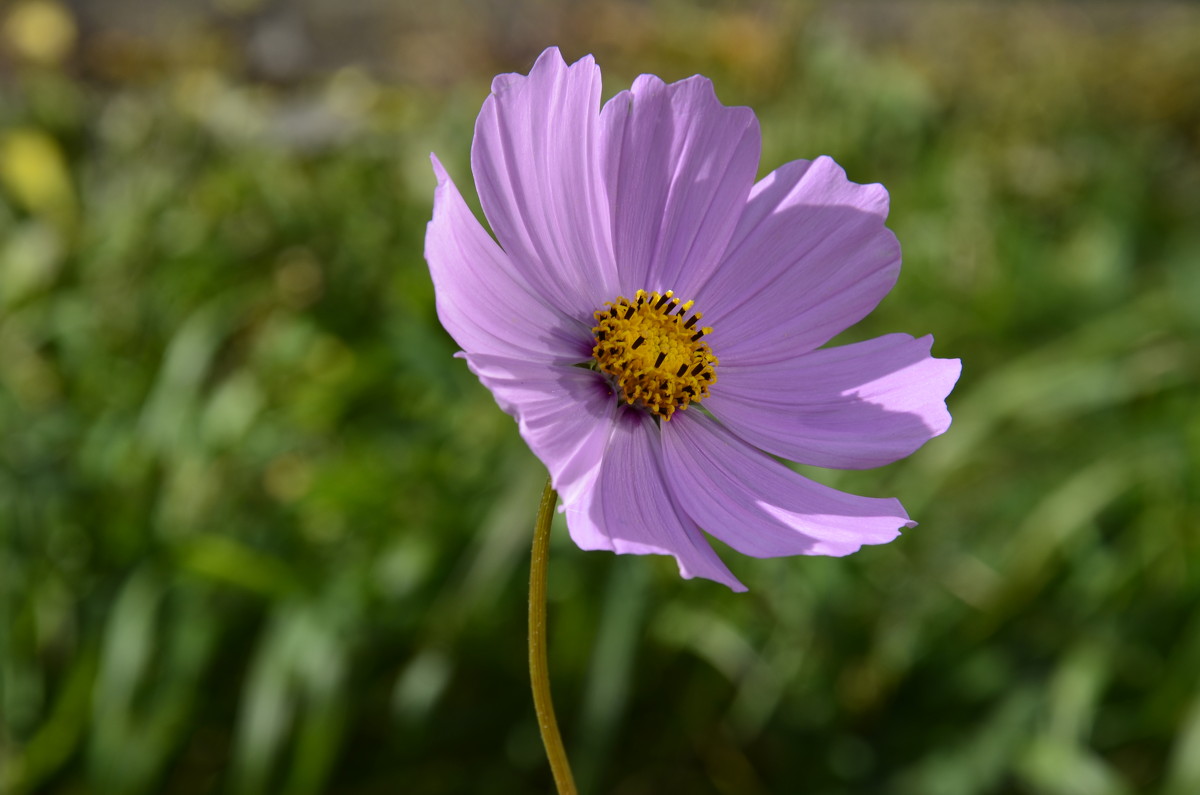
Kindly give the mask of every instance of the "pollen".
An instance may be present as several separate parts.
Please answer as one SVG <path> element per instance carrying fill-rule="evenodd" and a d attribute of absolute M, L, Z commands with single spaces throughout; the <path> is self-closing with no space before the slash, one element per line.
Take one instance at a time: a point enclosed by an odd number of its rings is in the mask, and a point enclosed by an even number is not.
<path fill-rule="evenodd" d="M 633 301 L 621 296 L 593 314 L 597 323 L 592 329 L 595 344 L 592 353 L 596 369 L 608 375 L 624 403 L 642 408 L 668 421 L 676 410 L 683 410 L 707 396 L 711 385 L 716 381 L 715 366 L 719 363 L 704 338 L 713 328 L 696 326 L 703 313 L 692 311 L 694 301 L 680 302 L 670 289 L 663 293 L 638 290 Z"/>

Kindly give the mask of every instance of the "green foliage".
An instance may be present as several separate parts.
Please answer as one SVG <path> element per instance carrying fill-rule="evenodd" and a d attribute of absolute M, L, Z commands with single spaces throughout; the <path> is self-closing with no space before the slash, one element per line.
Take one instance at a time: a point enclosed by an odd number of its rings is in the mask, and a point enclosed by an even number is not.
<path fill-rule="evenodd" d="M 490 70 L 464 70 L 449 91 L 346 72 L 282 88 L 182 65 L 143 83 L 102 84 L 36 64 L 18 71 L 0 99 L 0 792 L 535 792 L 549 787 L 524 670 L 525 558 L 543 472 L 438 325 L 421 249 L 434 183 L 425 158 L 435 148 L 465 190 L 470 131 Z M 739 597 L 712 583 L 679 580 L 670 561 L 579 552 L 556 527 L 551 576 L 551 665 L 559 714 L 585 792 L 644 793 L 1192 793 L 1200 791 L 1200 356 L 1200 14 L 1173 8 L 1130 25 L 1090 23 L 1050 12 L 924 9 L 899 34 L 871 43 L 871 28 L 763 4 L 754 14 L 699 7 L 682 16 L 664 4 L 605 5 L 591 40 L 562 35 L 568 56 L 596 51 L 611 91 L 637 71 L 712 75 L 725 102 L 753 104 L 763 122 L 765 170 L 797 157 L 833 154 L 854 179 L 887 184 L 906 266 L 898 288 L 847 340 L 893 331 L 936 335 L 935 354 L 964 359 L 951 430 L 905 462 L 873 472 L 810 472 L 820 480 L 858 493 L 899 496 L 921 525 L 892 544 L 843 559 L 726 560 L 752 591 Z M 619 37 L 621 13 L 640 15 L 636 32 Z"/>

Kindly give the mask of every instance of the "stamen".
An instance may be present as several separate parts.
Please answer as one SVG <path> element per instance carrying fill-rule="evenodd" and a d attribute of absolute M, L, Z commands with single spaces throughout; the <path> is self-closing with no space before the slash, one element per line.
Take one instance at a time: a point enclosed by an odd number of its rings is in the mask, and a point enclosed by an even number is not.
<path fill-rule="evenodd" d="M 594 314 L 597 324 L 592 330 L 596 343 L 592 352 L 594 367 L 608 378 L 622 403 L 639 408 L 668 421 L 673 413 L 707 397 L 711 385 L 716 381 L 714 369 L 718 362 L 708 345 L 699 339 L 712 332 L 711 328 L 694 328 L 703 315 L 699 311 L 687 318 L 694 305 L 692 300 L 682 301 L 670 290 L 663 292 L 638 290 L 633 301 L 619 297 Z"/>

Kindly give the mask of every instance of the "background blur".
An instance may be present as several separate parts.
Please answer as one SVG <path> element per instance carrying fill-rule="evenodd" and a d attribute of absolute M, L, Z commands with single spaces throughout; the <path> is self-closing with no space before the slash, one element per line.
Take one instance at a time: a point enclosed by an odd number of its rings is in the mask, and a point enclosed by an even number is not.
<path fill-rule="evenodd" d="M 495 72 L 525 71 L 545 45 L 559 43 L 570 60 L 595 52 L 610 96 L 640 73 L 711 76 L 724 103 L 752 105 L 764 125 L 763 173 L 790 159 L 832 154 L 856 181 L 885 183 L 906 262 L 898 288 L 845 341 L 893 331 L 936 335 L 935 354 L 964 359 L 951 430 L 906 461 L 875 471 L 815 475 L 848 491 L 900 498 L 921 525 L 893 543 L 843 559 L 752 560 L 723 552 L 749 594 L 678 578 L 673 561 L 579 552 L 558 527 L 551 565 L 551 666 L 558 711 L 584 793 L 1196 794 L 1200 789 L 1200 14 L 1197 4 L 685 3 L 680 0 L 470 3 L 78 0 L 0 3 L 0 793 L 540 793 L 550 788 L 528 692 L 524 637 L 528 541 L 544 472 L 438 326 L 421 246 L 434 186 L 427 155 L 435 149 L 467 193 L 472 123 Z"/>

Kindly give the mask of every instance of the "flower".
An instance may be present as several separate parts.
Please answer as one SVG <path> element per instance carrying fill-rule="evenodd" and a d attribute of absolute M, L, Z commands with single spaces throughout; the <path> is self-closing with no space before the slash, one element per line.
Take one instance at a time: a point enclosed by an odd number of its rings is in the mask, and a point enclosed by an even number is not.
<path fill-rule="evenodd" d="M 894 538 L 912 523 L 898 500 L 849 495 L 806 479 L 774 457 L 834 468 L 873 468 L 905 457 L 950 425 L 944 400 L 959 376 L 960 362 L 930 356 L 932 338 L 896 334 L 838 347 L 819 347 L 870 312 L 895 284 L 900 266 L 899 244 L 885 225 L 889 197 L 882 186 L 854 184 L 830 157 L 789 162 L 755 183 L 761 144 L 758 123 L 751 109 L 720 105 L 709 80 L 698 75 L 669 85 L 647 74 L 600 107 L 601 73 L 590 55 L 568 67 L 555 47 L 541 54 L 528 75 L 498 75 L 477 119 L 470 161 L 481 203 L 496 240 L 479 224 L 435 155 L 432 159 L 438 182 L 425 245 L 441 323 L 461 347 L 468 365 L 518 423 L 521 435 L 551 473 L 573 541 L 583 549 L 674 555 L 684 578 L 699 576 L 745 590 L 707 542 L 705 531 L 746 556 L 844 555 Z"/>

